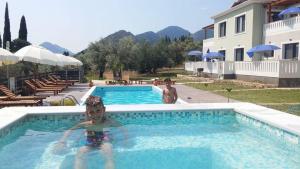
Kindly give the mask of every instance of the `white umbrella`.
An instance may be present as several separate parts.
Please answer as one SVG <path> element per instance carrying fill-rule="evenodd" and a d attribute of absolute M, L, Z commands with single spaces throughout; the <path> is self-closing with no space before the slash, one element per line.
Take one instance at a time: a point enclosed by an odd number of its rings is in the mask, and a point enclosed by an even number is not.
<path fill-rule="evenodd" d="M 19 57 L 15 55 L 9 51 L 5 49 L 1 48 L 0 49 L 0 61 L 5 62 L 17 62 L 19 61 Z"/>
<path fill-rule="evenodd" d="M 78 67 L 83 65 L 82 62 L 75 58 L 70 56 L 66 56 L 61 54 L 56 54 L 59 59 L 59 64 L 57 65 L 62 66 L 78 66 Z M 68 73 L 66 68 L 66 79 L 68 79 Z M 80 77 L 80 69 L 79 71 L 79 79 Z"/>
<path fill-rule="evenodd" d="M 6 68 L 6 75 L 8 79 L 9 77 L 9 73 L 8 64 L 15 63 L 19 61 L 19 57 L 15 55 L 9 51 L 5 49 L 1 48 L 0 49 L 0 61 L 2 62 L 1 64 L 5 63 L 7 67 Z"/>
<path fill-rule="evenodd" d="M 20 60 L 30 62 L 39 64 L 43 64 L 55 66 L 58 65 L 58 58 L 55 54 L 48 50 L 44 48 L 39 46 L 30 45 L 25 47 L 24 47 L 19 50 L 15 53 L 15 55 L 20 57 Z"/>

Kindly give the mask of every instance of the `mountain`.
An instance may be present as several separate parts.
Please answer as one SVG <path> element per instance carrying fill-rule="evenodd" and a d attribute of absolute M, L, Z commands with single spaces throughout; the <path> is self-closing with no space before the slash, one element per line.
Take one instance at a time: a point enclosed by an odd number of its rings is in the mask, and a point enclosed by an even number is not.
<path fill-rule="evenodd" d="M 170 26 L 166 28 L 158 32 L 157 31 L 157 35 L 161 38 L 163 38 L 167 36 L 171 38 L 171 39 L 178 38 L 182 36 L 190 36 L 190 32 L 180 27 L 176 26 Z"/>
<path fill-rule="evenodd" d="M 53 53 L 57 53 L 62 54 L 66 51 L 69 52 L 70 55 L 74 55 L 74 53 L 67 49 L 60 46 L 56 44 L 53 44 L 49 42 L 44 42 L 41 44 L 39 45 L 41 46 L 53 52 Z"/>
<path fill-rule="evenodd" d="M 120 31 L 114 33 L 110 35 L 103 39 L 104 40 L 108 41 L 117 42 L 121 39 L 125 37 L 131 36 L 134 40 L 134 35 L 130 32 L 128 32 L 124 30 L 120 30 Z"/>
<path fill-rule="evenodd" d="M 202 28 L 202 30 L 198 31 L 193 34 L 192 35 L 193 39 L 196 41 L 201 41 L 205 39 L 205 32 Z M 210 29 L 208 29 L 207 32 L 207 38 L 212 38 L 214 34 L 214 31 Z"/>
<path fill-rule="evenodd" d="M 147 32 L 144 33 L 140 34 L 139 34 L 135 36 L 135 40 L 138 42 L 147 41 L 145 42 L 153 43 L 157 42 L 160 38 L 157 34 L 151 31 Z"/>

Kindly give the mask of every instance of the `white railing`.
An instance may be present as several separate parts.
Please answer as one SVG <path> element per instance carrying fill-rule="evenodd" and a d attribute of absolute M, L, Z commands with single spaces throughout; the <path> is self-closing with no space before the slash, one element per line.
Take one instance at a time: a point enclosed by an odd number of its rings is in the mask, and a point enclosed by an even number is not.
<path fill-rule="evenodd" d="M 283 78 L 300 78 L 300 61 L 296 60 L 298 61 L 288 60 L 281 60 L 280 63 L 279 67 L 280 71 L 280 72 L 279 76 Z"/>
<path fill-rule="evenodd" d="M 300 16 L 296 16 L 298 17 L 295 17 L 287 19 L 274 22 L 270 23 L 264 25 L 264 34 L 265 36 L 269 36 L 274 34 L 288 32 L 298 30 L 300 30 Z"/>
<path fill-rule="evenodd" d="M 296 60 L 281 60 L 279 61 L 264 61 L 242 62 L 228 62 L 230 61 L 222 62 L 189 62 L 185 63 L 185 66 L 186 70 L 195 72 L 196 74 L 198 68 L 203 68 L 203 72 L 208 73 L 223 75 L 234 74 L 242 75 L 257 76 L 267 77 L 288 78 L 300 78 L 300 61 Z"/>
<path fill-rule="evenodd" d="M 273 77 L 279 77 L 279 61 L 255 61 L 251 62 L 235 62 L 235 74 L 244 75 L 260 76 Z"/>

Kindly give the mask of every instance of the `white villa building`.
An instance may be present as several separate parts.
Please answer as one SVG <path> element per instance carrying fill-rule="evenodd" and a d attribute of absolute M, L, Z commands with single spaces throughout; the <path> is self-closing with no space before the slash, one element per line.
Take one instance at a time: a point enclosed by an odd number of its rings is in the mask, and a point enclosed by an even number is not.
<path fill-rule="evenodd" d="M 290 7 L 300 7 L 300 0 L 240 0 L 229 9 L 213 16 L 214 24 L 203 29 L 214 29 L 214 38 L 203 40 L 203 53 L 212 52 L 219 52 L 225 55 L 224 61 L 206 62 L 185 62 L 185 70 L 192 71 L 196 74 L 201 72 L 201 76 L 216 77 L 226 79 L 236 79 L 256 81 L 277 85 L 281 87 L 286 86 L 300 86 L 300 56 L 299 52 L 300 34 L 300 15 L 296 14 L 290 15 L 279 19 L 278 15 L 281 11 Z M 246 52 L 253 47 L 262 44 L 271 44 L 282 48 L 271 53 L 256 53 L 253 58 L 249 57 Z"/>

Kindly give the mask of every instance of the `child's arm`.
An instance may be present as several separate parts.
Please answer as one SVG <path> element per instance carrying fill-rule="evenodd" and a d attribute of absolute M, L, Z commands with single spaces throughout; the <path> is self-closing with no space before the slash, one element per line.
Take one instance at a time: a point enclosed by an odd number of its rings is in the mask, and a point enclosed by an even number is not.
<path fill-rule="evenodd" d="M 177 92 L 175 87 L 174 89 L 173 87 L 174 91 L 174 102 L 175 104 L 178 98 Z"/>
<path fill-rule="evenodd" d="M 80 123 L 74 126 L 67 130 L 59 141 L 59 143 L 65 143 L 65 141 L 70 135 L 73 131 L 74 130 L 75 130 L 85 125 L 86 125 L 87 122 L 83 122 L 81 123 Z"/>

